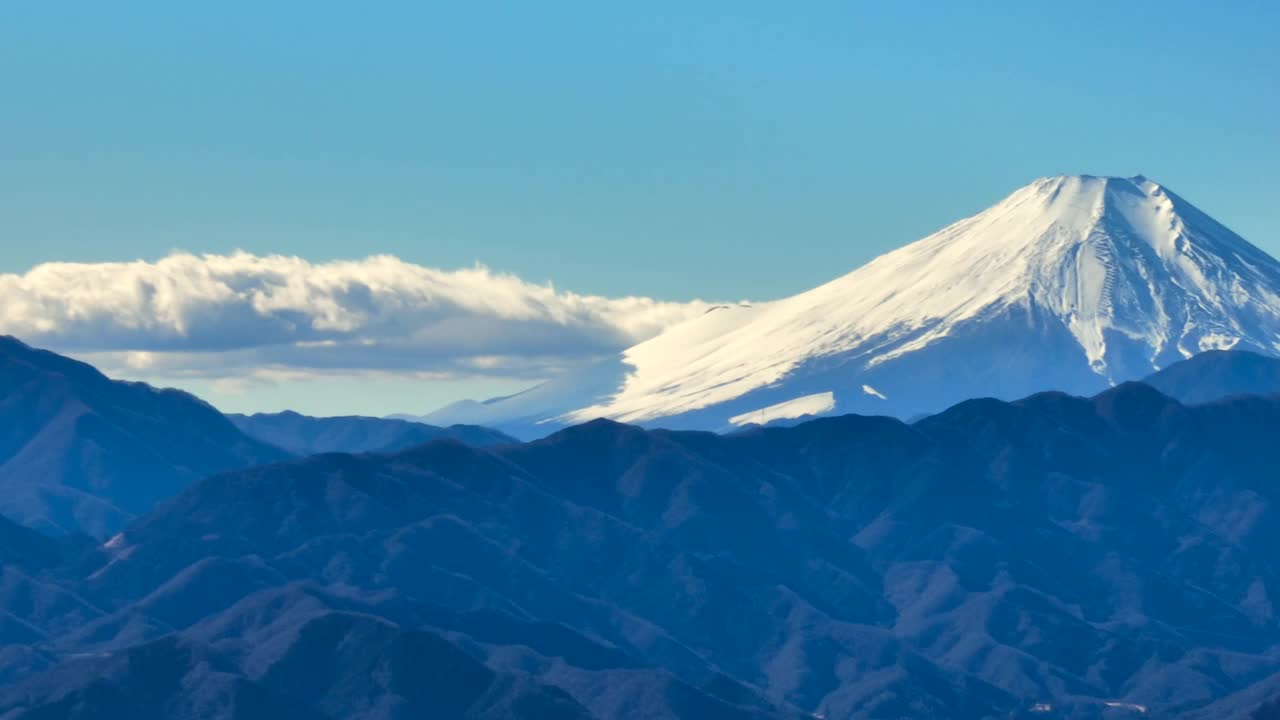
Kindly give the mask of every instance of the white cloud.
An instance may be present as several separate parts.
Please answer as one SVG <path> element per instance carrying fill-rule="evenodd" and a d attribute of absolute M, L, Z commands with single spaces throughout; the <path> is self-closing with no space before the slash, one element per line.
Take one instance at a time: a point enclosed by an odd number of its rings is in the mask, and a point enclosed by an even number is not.
<path fill-rule="evenodd" d="M 237 378 L 295 373 L 411 373 L 434 377 L 543 377 L 594 357 L 610 354 L 654 335 L 669 326 L 706 311 L 707 302 L 673 303 L 639 297 L 609 298 L 564 292 L 479 266 L 450 272 L 416 265 L 388 256 L 314 264 L 298 257 L 258 256 L 241 252 L 229 255 L 173 254 L 155 262 L 41 264 L 22 275 L 0 274 L 0 332 L 134 374 L 174 377 Z"/>

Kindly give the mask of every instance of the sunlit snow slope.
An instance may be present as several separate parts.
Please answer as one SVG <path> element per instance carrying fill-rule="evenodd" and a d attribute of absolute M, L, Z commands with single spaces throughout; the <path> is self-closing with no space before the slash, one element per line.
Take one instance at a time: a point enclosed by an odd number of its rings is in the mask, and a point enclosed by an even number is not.
<path fill-rule="evenodd" d="M 722 429 L 758 410 L 776 408 L 797 399 L 831 392 L 835 404 L 795 403 L 795 408 L 914 416 L 978 395 L 1014 398 L 1047 389 L 1090 394 L 1118 381 L 1134 379 L 1205 349 L 1237 347 L 1280 353 L 1280 263 L 1161 186 L 1145 178 L 1068 176 L 1039 179 L 992 207 L 810 291 L 772 303 L 718 308 L 625 351 L 614 389 L 594 389 L 579 409 L 561 393 L 547 416 L 554 425 L 602 417 L 663 426 Z M 496 402 L 488 422 L 500 424 L 503 402 Z M 570 394 L 571 383 L 556 384 Z"/>

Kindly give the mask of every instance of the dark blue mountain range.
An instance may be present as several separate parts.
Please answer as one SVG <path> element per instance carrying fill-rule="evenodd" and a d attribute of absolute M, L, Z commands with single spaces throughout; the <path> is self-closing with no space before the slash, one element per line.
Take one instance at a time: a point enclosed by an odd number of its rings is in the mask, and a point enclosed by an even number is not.
<path fill-rule="evenodd" d="M 1280 695 L 1280 570 L 1273 561 L 1280 541 L 1274 443 L 1280 424 L 1280 397 L 1236 396 L 1188 406 L 1144 384 L 1129 383 L 1088 399 L 1047 392 L 1013 403 L 978 398 L 909 425 L 891 418 L 846 416 L 734 434 L 650 431 L 601 420 L 573 427 L 534 443 L 475 447 L 445 438 L 387 454 L 328 454 L 213 474 L 160 503 L 105 544 L 73 535 L 54 538 L 0 522 L 0 717 L 331 718 L 982 718 L 1269 718 Z"/>

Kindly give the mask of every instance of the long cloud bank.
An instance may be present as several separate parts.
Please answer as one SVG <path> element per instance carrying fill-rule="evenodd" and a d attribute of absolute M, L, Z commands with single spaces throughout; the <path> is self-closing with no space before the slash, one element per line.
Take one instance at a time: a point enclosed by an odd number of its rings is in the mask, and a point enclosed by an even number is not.
<path fill-rule="evenodd" d="M 385 254 L 355 261 L 312 263 L 298 257 L 260 256 L 240 252 L 228 255 L 173 254 L 155 262 L 41 264 L 22 275 L 0 274 L 0 333 L 14 335 L 30 343 L 76 354 L 116 358 L 133 368 L 222 378 L 266 368 L 303 371 L 392 371 L 448 376 L 461 373 L 484 376 L 536 377 L 622 349 L 707 310 L 710 304 L 664 302 L 642 297 L 611 298 L 574 294 L 479 267 L 447 271 L 416 265 Z"/>

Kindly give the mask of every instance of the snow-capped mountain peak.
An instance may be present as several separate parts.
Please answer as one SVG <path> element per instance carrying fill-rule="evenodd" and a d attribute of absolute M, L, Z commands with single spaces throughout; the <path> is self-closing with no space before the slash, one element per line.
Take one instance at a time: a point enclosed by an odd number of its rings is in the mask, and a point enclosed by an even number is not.
<path fill-rule="evenodd" d="M 1271 353 L 1280 352 L 1280 263 L 1158 184 L 1144 177 L 1057 176 L 1038 179 L 991 207 L 812 290 L 775 302 L 721 307 L 625 351 L 612 385 L 586 396 L 596 398 L 556 415 L 556 422 L 576 422 L 599 416 L 678 427 L 722 428 L 764 408 L 812 406 L 791 400 L 829 395 L 835 400 L 823 411 L 913 415 L 973 396 L 1017 397 L 1048 388 L 1086 394 L 1148 373 L 1202 350 L 1240 346 Z"/>

